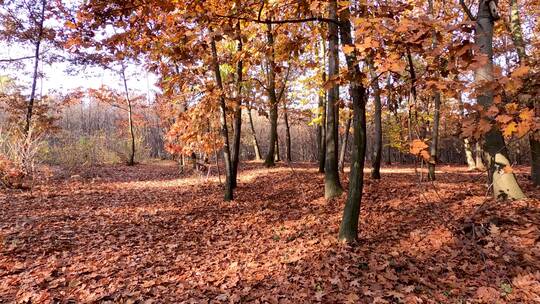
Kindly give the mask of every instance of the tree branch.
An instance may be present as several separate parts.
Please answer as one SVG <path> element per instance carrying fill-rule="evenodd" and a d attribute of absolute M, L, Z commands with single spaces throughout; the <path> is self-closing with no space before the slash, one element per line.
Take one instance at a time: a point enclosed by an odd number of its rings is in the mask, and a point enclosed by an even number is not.
<path fill-rule="evenodd" d="M 29 59 L 31 59 L 35 57 L 33 56 L 26 56 L 24 57 L 14 58 L 10 58 L 0 59 L 0 63 L 2 63 L 9 62 L 7 63 L 18 61 Z"/>
<path fill-rule="evenodd" d="M 459 2 L 463 9 L 466 14 L 471 21 L 476 21 L 476 17 L 474 17 L 469 8 L 465 3 L 464 0 L 460 0 Z"/>
<path fill-rule="evenodd" d="M 224 15 L 216 14 L 217 17 L 222 18 L 226 18 L 258 23 L 270 25 L 271 24 L 285 24 L 294 23 L 317 22 L 321 22 L 332 23 L 340 25 L 339 21 L 332 19 L 321 17 L 312 17 L 301 19 L 295 19 L 273 20 L 264 20 L 230 15 Z"/>

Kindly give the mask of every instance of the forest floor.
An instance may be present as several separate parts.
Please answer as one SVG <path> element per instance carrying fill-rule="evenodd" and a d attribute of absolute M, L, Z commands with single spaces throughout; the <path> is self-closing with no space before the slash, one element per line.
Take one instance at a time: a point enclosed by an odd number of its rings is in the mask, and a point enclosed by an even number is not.
<path fill-rule="evenodd" d="M 302 164 L 265 169 L 260 164 L 248 163 L 243 165 L 235 202 L 223 203 L 221 186 L 214 177 L 207 181 L 198 177 L 180 177 L 176 167 L 171 162 L 157 162 L 134 167 L 118 166 L 96 167 L 72 177 L 54 172 L 48 180 L 36 185 L 32 192 L 9 191 L 0 193 L 0 303 L 24 302 L 39 303 L 180 303 L 384 303 L 539 303 L 540 296 L 540 189 L 534 188 L 526 178 L 527 167 L 515 170 L 530 199 L 516 202 L 500 202 L 486 198 L 486 174 L 467 172 L 465 167 L 440 166 L 436 183 L 421 183 L 412 167 L 391 167 L 383 169 L 382 180 L 376 182 L 367 177 L 361 214 L 360 244 L 353 247 L 338 243 L 336 238 L 346 195 L 327 203 L 323 197 L 323 178 L 312 165 Z"/>

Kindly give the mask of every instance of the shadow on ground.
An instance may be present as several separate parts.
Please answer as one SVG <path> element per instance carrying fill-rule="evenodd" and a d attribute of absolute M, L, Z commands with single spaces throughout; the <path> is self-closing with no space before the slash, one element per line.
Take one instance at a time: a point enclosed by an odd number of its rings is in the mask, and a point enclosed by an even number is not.
<path fill-rule="evenodd" d="M 345 196 L 329 203 L 323 199 L 323 179 L 309 163 L 268 169 L 251 163 L 244 165 L 234 203 L 221 202 L 222 189 L 215 179 L 181 178 L 173 165 L 146 165 L 129 168 L 125 166 L 94 168 L 100 179 L 68 180 L 42 185 L 32 193 L 12 192 L 0 196 L 4 201 L 0 215 L 0 302 L 101 302 L 133 302 L 153 299 L 159 302 L 231 302 L 308 303 L 319 301 L 326 303 L 457 303 L 473 300 L 483 303 L 533 301 L 540 298 L 540 201 L 532 199 L 520 202 L 500 202 L 486 200 L 482 175 L 446 166 L 435 184 L 420 183 L 410 167 L 384 171 L 381 182 L 367 179 L 362 210 L 360 244 L 351 247 L 335 242 Z M 540 193 L 520 176 L 527 192 L 537 198 Z"/>

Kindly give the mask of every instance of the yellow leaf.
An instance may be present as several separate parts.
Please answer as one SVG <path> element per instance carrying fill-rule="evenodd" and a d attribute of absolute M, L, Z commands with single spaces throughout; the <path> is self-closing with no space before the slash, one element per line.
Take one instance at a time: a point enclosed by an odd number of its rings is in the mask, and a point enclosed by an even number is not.
<path fill-rule="evenodd" d="M 348 55 L 354 52 L 355 49 L 354 46 L 348 45 L 344 45 L 343 48 L 343 52 L 347 55 Z"/>
<path fill-rule="evenodd" d="M 504 136 L 508 138 L 512 136 L 513 133 L 517 131 L 517 124 L 515 122 L 511 122 L 511 123 L 507 125 L 504 129 L 504 133 L 503 131 Z"/>
<path fill-rule="evenodd" d="M 507 112 L 511 113 L 517 111 L 518 107 L 519 106 L 515 103 L 510 103 L 505 106 L 507 111 Z"/>
<path fill-rule="evenodd" d="M 417 139 L 413 141 L 410 147 L 410 153 L 415 155 L 419 155 L 421 152 L 429 147 L 425 142 L 419 139 Z"/>
<path fill-rule="evenodd" d="M 529 70 L 529 67 L 524 65 L 522 66 L 521 66 L 512 72 L 511 76 L 515 78 L 519 78 L 524 76 L 528 74 Z"/>
<path fill-rule="evenodd" d="M 532 120 L 534 116 L 534 110 L 532 109 L 525 109 L 523 110 L 522 110 L 519 116 L 522 121 L 532 121 Z"/>

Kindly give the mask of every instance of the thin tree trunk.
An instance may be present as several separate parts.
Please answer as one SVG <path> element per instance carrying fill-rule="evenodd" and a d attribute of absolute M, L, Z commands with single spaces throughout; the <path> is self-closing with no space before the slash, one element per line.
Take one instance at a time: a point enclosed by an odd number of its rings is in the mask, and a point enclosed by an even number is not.
<path fill-rule="evenodd" d="M 439 134 L 440 118 L 441 96 L 440 92 L 436 92 L 434 98 L 435 107 L 434 112 L 434 117 L 432 133 L 432 140 L 430 148 L 430 159 L 428 163 L 428 179 L 434 182 L 435 178 L 435 166 L 438 161 L 437 156 L 438 152 Z"/>
<path fill-rule="evenodd" d="M 482 145 L 480 142 L 476 142 L 475 148 L 476 152 L 476 159 L 475 161 L 476 165 L 476 169 L 480 171 L 485 171 L 486 169 L 484 163 L 483 157 L 484 153 Z"/>
<path fill-rule="evenodd" d="M 227 123 L 226 103 L 225 100 L 222 80 L 220 70 L 218 59 L 216 46 L 212 31 L 211 31 L 211 40 L 212 62 L 213 67 L 217 85 L 220 92 L 220 121 L 222 137 L 224 141 L 223 153 L 224 157 L 225 169 L 225 185 L 224 200 L 229 201 L 233 200 L 232 174 L 231 157 L 229 139 L 229 135 Z"/>
<path fill-rule="evenodd" d="M 464 149 L 469 172 L 470 171 L 472 171 L 476 170 L 476 165 L 472 150 L 471 144 L 469 139 L 465 137 L 464 142 Z M 463 118 L 465 117 L 465 113 L 462 96 L 461 93 L 458 93 L 458 100 L 461 117 Z"/>
<path fill-rule="evenodd" d="M 318 140 L 319 148 L 318 152 L 319 168 L 319 173 L 325 173 L 326 149 L 326 109 L 327 103 L 325 94 L 321 94 L 319 97 L 319 109 L 322 111 L 321 116 L 321 124 L 318 128 Z M 323 72 L 323 83 L 326 82 L 326 73 Z"/>
<path fill-rule="evenodd" d="M 252 109 L 250 105 L 250 107 L 248 110 L 248 114 L 251 132 L 252 134 L 252 142 L 255 154 L 255 160 L 259 161 L 262 160 L 259 143 L 257 138 L 253 120 L 252 115 Z"/>
<path fill-rule="evenodd" d="M 240 151 L 241 138 L 242 120 L 242 99 L 243 61 L 239 60 L 237 64 L 237 92 L 235 108 L 234 113 L 234 128 L 233 139 L 232 162 L 232 166 L 231 185 L 233 189 L 237 187 L 237 176 L 239 163 Z M 238 43 L 237 50 L 241 54 L 243 46 L 240 24 L 240 22 L 237 22 L 236 31 Z"/>
<path fill-rule="evenodd" d="M 339 86 L 334 83 L 328 92 L 326 127 L 326 149 L 325 172 L 325 199 L 331 199 L 340 196 L 343 191 L 343 189 L 340 183 L 338 165 L 338 132 L 339 118 L 338 114 Z M 328 56 L 328 76 L 331 80 L 339 74 L 339 45 L 338 26 L 330 22 L 328 32 L 329 47 Z M 337 19 L 337 1 L 331 0 L 329 6 L 329 13 L 330 19 Z"/>
<path fill-rule="evenodd" d="M 46 0 L 42 0 L 42 6 L 40 20 L 38 26 L 38 37 L 35 43 L 34 64 L 33 74 L 32 85 L 29 102 L 27 107 L 26 120 L 24 131 L 25 137 L 28 137 L 31 126 L 31 121 L 33 113 L 33 108 L 35 100 L 36 91 L 38 75 L 38 70 L 40 59 L 40 51 L 41 43 L 43 38 L 44 30 L 45 12 L 47 3 Z"/>
<path fill-rule="evenodd" d="M 344 173 L 345 162 L 345 158 L 348 146 L 349 136 L 351 125 L 352 117 L 348 117 L 346 122 L 345 129 L 345 133 L 343 137 L 341 148 L 339 161 L 339 165 L 338 167 L 340 172 Z"/>
<path fill-rule="evenodd" d="M 268 82 L 268 86 L 267 91 L 269 99 L 270 115 L 269 115 L 271 127 L 269 137 L 269 149 L 265 161 L 265 166 L 270 167 L 275 166 L 275 149 L 277 141 L 278 133 L 277 135 L 278 112 L 278 102 L 276 92 L 276 84 L 275 77 L 276 69 L 275 65 L 274 42 L 274 38 L 271 24 L 267 24 L 267 29 L 266 33 L 267 37 L 267 42 L 270 50 L 267 54 L 268 73 L 267 74 Z"/>
<path fill-rule="evenodd" d="M 288 116 L 288 112 L 285 101 L 284 103 L 283 101 L 284 119 L 285 124 L 286 130 L 285 128 L 286 134 L 286 161 L 288 162 L 292 162 L 291 142 L 291 137 L 289 121 Z"/>
<path fill-rule="evenodd" d="M 121 67 L 121 74 L 125 91 L 125 95 L 128 109 L 128 125 L 130 136 L 130 153 L 128 163 L 129 166 L 133 166 L 135 163 L 135 139 L 133 122 L 132 113 L 132 105 L 129 93 L 125 71 L 125 66 L 122 60 Z"/>
<path fill-rule="evenodd" d="M 278 136 L 276 140 L 276 146 L 275 153 L 276 151 L 275 157 L 275 161 L 277 162 L 281 162 L 280 150 L 279 139 L 279 134 L 278 132 Z"/>
<path fill-rule="evenodd" d="M 430 159 L 428 163 L 428 179 L 434 182 L 435 178 L 435 172 L 438 154 L 439 132 L 440 119 L 441 97 L 441 93 L 437 90 L 434 94 L 434 113 L 432 133 L 432 140 L 430 148 Z M 432 18 L 436 18 L 433 5 L 433 0 L 428 0 L 429 12 Z M 434 29 L 432 35 L 433 48 L 437 48 L 438 43 L 437 37 Z"/>
<path fill-rule="evenodd" d="M 380 179 L 381 177 L 380 172 L 382 156 L 382 105 L 379 85 L 372 60 L 372 58 L 368 58 L 367 61 L 371 78 L 374 97 L 374 104 L 375 108 L 374 119 L 374 143 L 372 159 L 372 168 L 371 175 L 373 179 Z"/>
<path fill-rule="evenodd" d="M 366 151 L 366 120 L 365 105 L 366 99 L 365 94 L 365 89 L 361 83 L 362 75 L 356 61 L 356 55 L 354 51 L 352 54 L 346 55 L 347 66 L 349 75 L 349 79 L 354 79 L 350 84 L 350 95 L 352 99 L 353 107 L 353 132 L 354 136 L 351 169 L 349 181 L 349 188 L 347 200 L 343 213 L 342 221 L 340 226 L 338 238 L 343 241 L 350 242 L 356 241 L 358 237 L 358 228 L 363 186 L 363 174 Z M 352 45 L 350 17 L 349 8 L 341 11 L 340 18 L 341 26 L 340 30 L 341 34 L 341 40 L 343 45 Z"/>
<path fill-rule="evenodd" d="M 517 182 L 515 175 L 505 171 L 505 167 L 510 167 L 510 163 L 508 159 L 508 152 L 502 135 L 499 129 L 493 128 L 485 136 L 484 150 L 487 158 L 489 179 L 493 186 L 493 193 L 495 197 L 501 197 L 511 199 L 520 199 L 526 197 Z M 490 5 L 496 4 L 492 1 L 480 1 L 478 11 L 475 30 L 475 42 L 481 53 L 485 54 L 488 58 L 488 62 L 484 65 L 475 71 L 475 82 L 493 81 L 493 35 L 494 21 L 499 18 L 493 14 L 495 13 L 490 7 Z M 480 93 L 477 99 L 479 104 L 486 109 L 490 107 L 493 103 L 494 91 L 487 89 Z"/>

